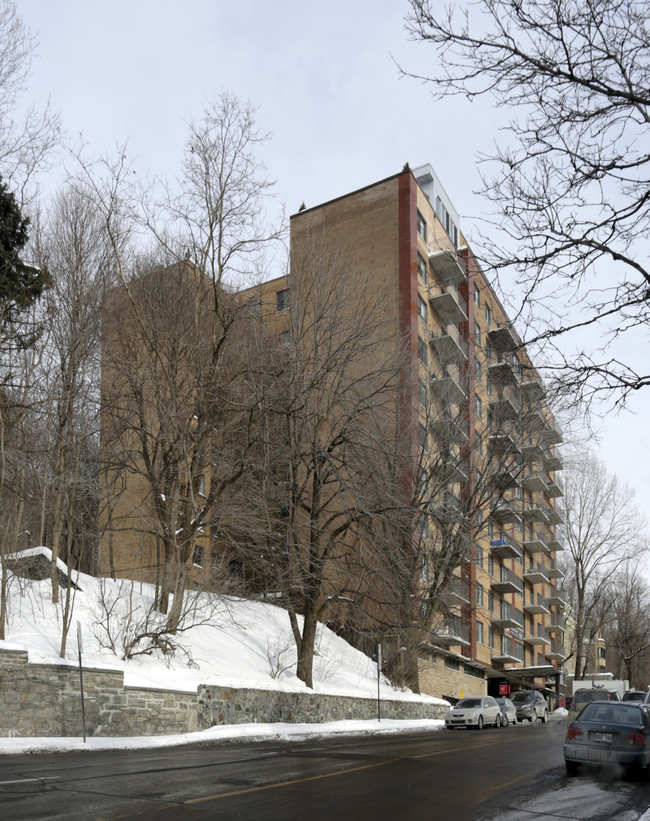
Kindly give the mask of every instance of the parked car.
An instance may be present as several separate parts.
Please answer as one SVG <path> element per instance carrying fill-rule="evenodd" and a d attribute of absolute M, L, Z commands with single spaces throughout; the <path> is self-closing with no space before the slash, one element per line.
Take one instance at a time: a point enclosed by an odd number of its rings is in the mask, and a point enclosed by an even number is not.
<path fill-rule="evenodd" d="M 649 708 L 636 702 L 624 701 L 619 702 L 595 701 L 587 704 L 574 721 L 569 724 L 563 749 L 567 774 L 574 775 L 582 764 L 593 765 L 618 765 L 639 770 L 648 775 L 650 766 L 650 712 Z"/>
<path fill-rule="evenodd" d="M 572 703 L 567 718 L 569 723 L 575 719 L 586 704 L 597 701 L 613 701 L 611 692 L 604 689 L 578 689 L 574 694 Z"/>
<path fill-rule="evenodd" d="M 645 702 L 648 693 L 644 691 L 632 690 L 628 690 L 623 696 L 623 701 L 629 701 L 642 703 Z"/>
<path fill-rule="evenodd" d="M 516 709 L 516 718 L 519 723 L 526 719 L 531 723 L 539 717 L 545 724 L 548 719 L 548 708 L 546 700 L 542 694 L 538 691 L 528 690 L 522 690 L 513 694 L 511 699 Z"/>
<path fill-rule="evenodd" d="M 499 697 L 495 699 L 501 710 L 501 726 L 507 726 L 511 723 L 515 724 L 517 719 L 516 708 L 510 699 L 506 697 Z"/>
<path fill-rule="evenodd" d="M 464 727 L 481 729 L 485 726 L 490 725 L 497 727 L 501 726 L 501 714 L 500 707 L 492 696 L 480 696 L 478 697 L 469 697 L 462 699 L 450 710 L 445 718 L 445 728 L 450 729 L 458 727 Z"/>

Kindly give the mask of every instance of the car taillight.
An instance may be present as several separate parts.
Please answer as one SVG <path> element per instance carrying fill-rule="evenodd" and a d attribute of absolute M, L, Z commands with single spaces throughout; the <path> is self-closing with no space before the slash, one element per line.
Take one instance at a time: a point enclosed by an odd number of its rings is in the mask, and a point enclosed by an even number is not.
<path fill-rule="evenodd" d="M 634 745 L 645 746 L 646 740 L 645 736 L 641 733 L 635 732 L 631 732 L 626 735 L 626 744 Z"/>
<path fill-rule="evenodd" d="M 582 730 L 578 727 L 572 725 L 567 729 L 566 739 L 570 740 L 582 738 L 583 734 Z"/>

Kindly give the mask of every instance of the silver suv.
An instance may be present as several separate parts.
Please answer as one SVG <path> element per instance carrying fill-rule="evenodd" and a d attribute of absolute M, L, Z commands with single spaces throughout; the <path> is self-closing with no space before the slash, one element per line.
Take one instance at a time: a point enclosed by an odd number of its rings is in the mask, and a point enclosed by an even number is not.
<path fill-rule="evenodd" d="M 511 695 L 511 699 L 516 709 L 517 721 L 521 722 L 525 719 L 532 723 L 539 717 L 545 724 L 548 719 L 548 709 L 546 700 L 540 692 L 531 690 L 522 690 Z"/>

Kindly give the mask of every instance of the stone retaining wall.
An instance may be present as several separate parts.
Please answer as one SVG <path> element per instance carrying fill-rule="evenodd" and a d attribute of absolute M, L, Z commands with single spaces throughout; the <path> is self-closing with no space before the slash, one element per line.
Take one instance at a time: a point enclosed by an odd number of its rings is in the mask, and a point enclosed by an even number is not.
<path fill-rule="evenodd" d="M 337 720 L 376 718 L 377 700 L 349 697 L 200 685 L 196 693 L 124 686 L 123 672 L 118 670 L 83 668 L 83 677 L 87 736 L 137 736 L 187 733 L 217 725 L 262 722 L 318 723 Z M 27 651 L 0 649 L 0 737 L 81 736 L 83 730 L 78 666 L 29 663 Z M 416 719 L 421 718 L 442 718 L 445 707 L 431 703 L 381 700 L 382 718 Z"/>

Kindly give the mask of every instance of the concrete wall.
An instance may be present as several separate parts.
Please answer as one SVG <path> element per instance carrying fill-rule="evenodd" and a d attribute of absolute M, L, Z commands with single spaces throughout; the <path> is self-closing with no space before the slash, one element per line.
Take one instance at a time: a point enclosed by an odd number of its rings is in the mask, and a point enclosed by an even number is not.
<path fill-rule="evenodd" d="M 221 724 L 289 722 L 298 723 L 317 723 L 336 720 L 374 718 L 377 714 L 376 700 L 312 694 L 229 688 L 201 685 L 196 693 L 129 687 L 124 686 L 122 670 L 84 668 L 83 674 L 87 736 L 135 736 L 185 733 Z M 0 737 L 81 736 L 83 729 L 78 666 L 29 663 L 26 651 L 0 649 Z M 382 700 L 382 717 L 407 719 L 443 717 L 446 710 L 442 707 L 425 703 Z"/>

